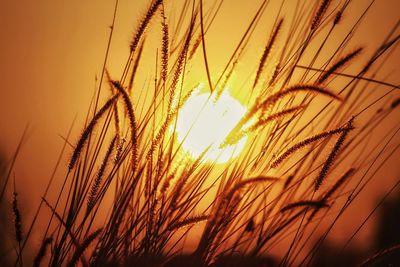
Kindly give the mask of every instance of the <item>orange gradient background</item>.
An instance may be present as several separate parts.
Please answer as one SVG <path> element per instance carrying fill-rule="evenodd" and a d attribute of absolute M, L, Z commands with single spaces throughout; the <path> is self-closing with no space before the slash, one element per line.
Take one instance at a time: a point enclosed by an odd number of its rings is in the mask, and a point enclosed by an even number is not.
<path fill-rule="evenodd" d="M 114 1 L 56 1 L 44 0 L 40 1 L 24 0 L 18 1 L 2 0 L 0 10 L 0 98 L 0 155 L 7 159 L 11 158 L 25 127 L 29 124 L 28 134 L 14 168 L 24 216 L 29 222 L 38 203 L 53 169 L 69 128 L 76 118 L 69 140 L 74 143 L 80 133 L 95 86 L 95 77 L 100 75 L 112 19 L 114 5 Z M 260 0 L 225 0 L 218 15 L 206 36 L 207 49 L 211 73 L 220 74 L 261 2 Z M 348 238 L 371 210 L 376 200 L 392 186 L 394 180 L 400 178 L 400 155 L 398 151 L 380 172 L 353 207 L 351 213 L 346 213 L 347 218 L 339 223 L 332 238 L 339 242 Z M 354 48 L 360 45 L 366 47 L 365 56 L 370 55 L 381 43 L 390 30 L 399 20 L 400 0 L 380 0 L 373 5 L 365 20 L 355 33 L 349 47 Z M 139 19 L 145 11 L 149 1 L 134 1 L 122 0 L 119 5 L 114 34 L 107 66 L 111 73 L 119 76 L 128 53 L 130 39 Z M 277 4 L 268 7 L 251 40 L 251 47 L 246 53 L 246 61 L 241 62 L 233 78 L 233 85 L 241 86 L 241 79 L 248 79 L 249 73 L 254 72 L 271 28 L 269 12 L 275 17 L 277 10 Z M 397 49 L 375 79 L 384 80 L 392 84 L 400 85 L 400 49 Z M 343 27 L 353 23 L 370 1 L 364 0 L 353 1 L 343 19 Z M 172 22 L 176 23 L 182 1 L 167 1 L 166 12 Z M 161 39 L 157 31 L 149 39 L 147 57 L 153 57 Z M 71 150 L 68 146 L 53 188 L 61 183 Z M 366 227 L 355 242 L 361 246 L 373 235 L 372 227 Z M 151 77 L 154 66 L 153 62 L 147 66 L 141 66 L 141 70 L 143 83 Z M 203 65 L 198 63 L 199 68 L 191 70 L 199 77 L 199 81 L 207 82 Z M 346 69 L 346 74 L 358 69 L 367 57 L 361 57 L 355 64 Z M 290 8 L 295 5 L 296 0 L 285 1 L 290 16 Z M 398 119 L 387 123 L 387 127 L 399 125 L 400 112 Z M 333 40 L 327 48 L 332 50 L 336 48 Z M 159 26 L 156 19 L 150 27 Z M 237 92 L 241 98 L 247 92 Z M 385 87 L 378 87 L 379 90 L 389 90 Z M 341 1 L 334 1 L 336 6 Z"/>

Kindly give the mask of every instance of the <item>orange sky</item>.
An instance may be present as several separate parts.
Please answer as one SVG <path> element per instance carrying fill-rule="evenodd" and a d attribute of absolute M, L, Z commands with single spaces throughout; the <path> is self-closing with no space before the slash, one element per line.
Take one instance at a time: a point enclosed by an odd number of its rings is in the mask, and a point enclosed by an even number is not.
<path fill-rule="evenodd" d="M 23 0 L 19 1 L 3 0 L 0 9 L 0 36 L 0 79 L 1 83 L 0 126 L 0 152 L 10 157 L 25 127 L 29 123 L 29 134 L 15 168 L 15 174 L 21 190 L 30 191 L 21 198 L 34 199 L 33 203 L 37 202 L 54 165 L 63 141 L 59 135 L 64 136 L 76 115 L 77 119 L 71 140 L 75 140 L 81 128 L 93 90 L 95 76 L 100 73 L 112 17 L 113 1 L 59 1 L 45 0 L 39 1 Z M 260 0 L 225 0 L 220 12 L 206 37 L 211 70 L 216 73 L 220 73 L 259 4 Z M 367 47 L 367 53 L 373 51 L 399 19 L 400 0 L 378 0 L 374 5 L 366 20 L 356 32 L 351 44 L 355 47 L 359 44 Z M 139 17 L 143 14 L 148 1 L 132 1 L 122 0 L 119 7 L 114 38 L 111 49 L 109 64 L 110 71 L 119 74 L 128 51 L 128 44 Z M 248 56 L 248 60 L 258 60 L 271 26 L 268 22 L 268 13 L 277 14 L 276 5 L 267 10 L 252 39 L 252 49 Z M 376 79 L 384 79 L 393 84 L 400 84 L 399 66 L 400 56 L 400 49 L 397 50 Z M 344 18 L 343 24 L 351 22 L 370 1 L 364 0 L 355 0 Z M 400 175 L 399 165 L 394 160 L 389 163 L 391 168 L 388 179 Z M 377 192 L 370 190 L 367 195 L 373 200 L 390 185 L 383 184 Z M 179 6 L 181 1 L 167 1 L 167 14 L 174 14 L 174 5 Z M 291 0 L 286 2 L 290 10 L 297 0 Z M 360 214 L 366 214 L 370 209 L 359 210 Z M 343 234 L 347 234 L 346 229 L 338 231 Z M 66 167 L 66 160 L 60 166 Z M 142 73 L 150 73 L 145 68 Z M 248 68 L 244 63 L 241 68 Z M 393 124 L 400 123 L 393 120 Z M 353 226 L 360 222 L 355 221 Z"/>

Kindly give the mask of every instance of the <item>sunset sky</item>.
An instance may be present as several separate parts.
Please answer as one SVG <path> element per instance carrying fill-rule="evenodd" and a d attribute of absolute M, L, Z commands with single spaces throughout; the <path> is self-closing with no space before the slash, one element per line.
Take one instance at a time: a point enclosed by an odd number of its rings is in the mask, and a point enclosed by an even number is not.
<path fill-rule="evenodd" d="M 2 0 L 0 4 L 0 35 L 2 36 L 0 44 L 0 154 L 2 158 L 10 159 L 26 126 L 28 126 L 28 133 L 16 163 L 15 174 L 17 185 L 26 194 L 21 194 L 22 202 L 28 203 L 24 211 L 31 216 L 29 204 L 36 206 L 54 167 L 68 131 L 75 119 L 69 140 L 75 144 L 82 127 L 95 86 L 95 77 L 99 77 L 102 66 L 113 14 L 114 1 L 80 1 L 76 0 L 64 1 L 44 0 L 40 1 L 24 0 L 18 1 Z M 221 73 L 226 63 L 260 4 L 262 0 L 225 0 L 218 15 L 206 35 L 207 50 L 211 72 L 216 74 L 214 80 Z M 365 53 L 355 64 L 348 67 L 345 72 L 350 74 L 360 67 L 399 21 L 400 0 L 376 0 L 366 18 L 355 32 L 349 45 L 349 50 L 362 46 L 366 48 Z M 121 0 L 118 8 L 114 34 L 107 66 L 113 76 L 119 77 L 129 50 L 132 34 L 149 1 Z M 272 28 L 269 17 L 276 17 L 279 5 L 274 1 L 264 14 L 250 41 L 251 45 L 233 78 L 232 90 L 241 102 L 245 102 L 247 93 L 240 90 L 243 80 L 248 78 L 255 70 L 256 65 L 250 62 L 257 62 Z M 388 161 L 385 170 L 381 173 L 383 182 L 374 181 L 363 194 L 364 205 L 359 204 L 353 215 L 356 219 L 347 222 L 337 229 L 336 239 L 346 238 L 371 210 L 372 205 L 392 184 L 400 176 L 399 150 L 396 155 Z M 395 85 L 400 85 L 400 50 L 397 43 L 396 49 L 374 79 L 382 80 Z M 343 36 L 348 28 L 354 22 L 371 1 L 365 0 L 356 0 L 351 2 L 349 9 L 338 28 L 338 36 Z M 158 29 L 149 33 L 149 49 L 144 53 L 147 58 L 154 59 L 157 48 L 161 39 L 158 28 L 159 19 L 151 23 Z M 170 17 L 171 25 L 175 25 L 182 1 L 166 1 L 166 12 Z M 140 91 L 142 84 L 153 78 L 154 61 L 141 68 L 142 76 L 137 83 Z M 207 82 L 203 62 L 199 60 L 198 69 L 191 70 L 198 75 L 198 82 Z M 68 145 L 60 165 L 62 174 L 67 165 L 67 159 L 73 151 Z M 298 0 L 287 0 L 284 15 L 289 15 Z M 339 38 L 330 42 L 327 49 L 335 50 Z M 400 121 L 398 117 L 385 125 L 388 127 L 398 125 Z M 380 86 L 375 90 L 388 90 L 385 86 Z M 206 8 L 211 6 L 212 1 L 206 1 Z M 345 1 L 333 1 L 335 6 Z M 370 233 L 364 233 L 364 238 L 368 238 Z M 397 26 L 396 33 L 400 32 Z"/>

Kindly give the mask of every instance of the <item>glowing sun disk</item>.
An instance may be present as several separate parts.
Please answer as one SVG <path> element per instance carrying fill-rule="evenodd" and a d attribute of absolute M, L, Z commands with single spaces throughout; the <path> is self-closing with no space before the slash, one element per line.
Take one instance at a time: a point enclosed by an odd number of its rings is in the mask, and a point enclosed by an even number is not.
<path fill-rule="evenodd" d="M 247 137 L 242 138 L 237 144 L 220 148 L 221 145 L 229 133 L 236 125 L 246 112 L 246 108 L 228 93 L 223 92 L 219 99 L 215 101 L 215 94 L 210 96 L 209 93 L 197 93 L 192 95 L 183 106 L 180 110 L 176 126 L 177 139 L 182 145 L 182 149 L 192 157 L 197 159 L 209 146 L 209 149 L 205 155 L 204 160 L 217 163 L 222 163 L 226 162 L 230 159 L 237 157 L 244 147 L 246 142 Z"/>

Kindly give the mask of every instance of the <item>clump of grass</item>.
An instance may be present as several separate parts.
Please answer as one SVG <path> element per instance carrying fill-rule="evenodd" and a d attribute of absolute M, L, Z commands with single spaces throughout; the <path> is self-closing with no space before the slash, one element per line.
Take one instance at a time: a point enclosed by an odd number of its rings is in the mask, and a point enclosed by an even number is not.
<path fill-rule="evenodd" d="M 197 247 L 184 258 L 194 265 L 209 266 L 240 253 L 252 259 L 268 254 L 282 242 L 289 243 L 286 255 L 282 257 L 281 266 L 311 263 L 320 243 L 315 244 L 316 249 L 305 251 L 313 239 L 324 241 L 336 221 L 333 216 L 324 215 L 321 209 L 340 215 L 373 177 L 365 174 L 356 185 L 348 182 L 359 170 L 372 167 L 377 159 L 383 159 L 390 140 L 382 151 L 366 142 L 385 119 L 395 114 L 400 99 L 393 96 L 397 86 L 366 76 L 378 59 L 395 46 L 397 39 L 389 36 L 357 74 L 341 73 L 342 68 L 363 52 L 361 48 L 345 54 L 346 46 L 364 15 L 348 31 L 348 36 L 331 52 L 326 48 L 335 35 L 334 28 L 343 21 L 350 0 L 337 8 L 326 0 L 318 1 L 312 10 L 300 5 L 294 10 L 293 17 L 285 15 L 284 4 L 272 20 L 274 25 L 268 41 L 258 61 L 249 63 L 245 55 L 252 51 L 251 43 L 254 32 L 268 7 L 268 0 L 261 3 L 222 71 L 213 73 L 209 67 L 213 61 L 206 52 L 207 31 L 218 14 L 222 1 L 213 3 L 184 1 L 179 14 L 168 14 L 169 2 L 154 0 L 136 27 L 121 77 L 114 80 L 104 66 L 112 96 L 104 96 L 98 87 L 97 95 L 107 99 L 101 108 L 91 107 L 88 114 L 94 114 L 87 124 L 72 151 L 65 178 L 54 203 L 44 194 L 43 203 L 50 208 L 51 217 L 43 232 L 41 245 L 33 262 L 35 267 L 47 261 L 50 266 L 75 266 L 79 263 L 92 266 L 150 266 L 150 262 L 163 266 L 180 257 L 186 242 L 196 232 Z M 248 106 L 247 111 L 226 137 L 221 149 L 234 145 L 247 136 L 246 144 L 240 154 L 222 165 L 210 161 L 207 156 L 212 144 L 197 157 L 191 156 L 177 139 L 178 119 L 187 100 L 192 97 L 199 79 L 208 80 L 209 100 L 217 106 L 227 85 L 238 87 Z M 31 231 L 22 239 L 21 218 L 15 193 L 13 200 L 16 235 L 19 246 L 16 263 L 22 265 L 23 252 Z M 161 41 L 156 49 L 155 72 L 140 67 L 154 58 L 143 52 L 153 48 L 152 37 L 157 34 Z M 333 225 L 324 229 L 320 223 L 310 232 L 316 214 Z M 241 86 L 232 82 L 232 76 L 242 65 L 253 66 L 238 74 Z M 335 199 L 347 196 L 347 202 L 337 214 Z M 372 84 L 393 89 L 383 94 L 369 88 Z M 203 78 L 193 75 L 197 66 L 204 66 Z M 157 32 L 152 31 L 151 20 L 161 19 Z M 334 136 L 338 137 L 332 148 L 326 146 Z M 398 133 L 389 129 L 383 139 Z M 343 173 L 342 168 L 349 169 L 340 177 L 334 178 L 334 173 Z M 347 86 L 335 81 L 348 78 Z M 367 113 L 376 106 L 381 112 Z M 327 181 L 332 181 L 332 186 L 321 187 Z M 30 227 L 39 227 L 34 219 Z M 153 80 L 148 87 L 143 80 Z M 203 53 L 196 53 L 201 44 Z M 269 71 L 270 79 L 262 78 Z M 214 130 L 206 126 L 204 131 Z M 190 114 L 195 118 L 200 114 Z"/>

